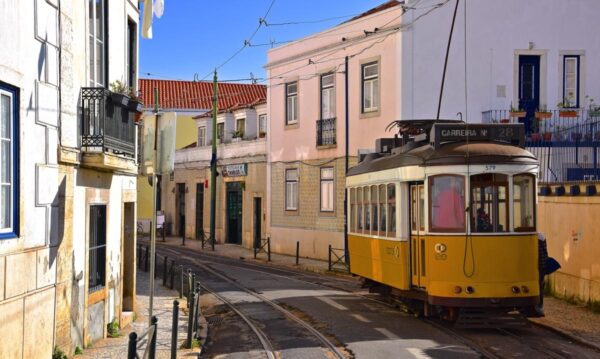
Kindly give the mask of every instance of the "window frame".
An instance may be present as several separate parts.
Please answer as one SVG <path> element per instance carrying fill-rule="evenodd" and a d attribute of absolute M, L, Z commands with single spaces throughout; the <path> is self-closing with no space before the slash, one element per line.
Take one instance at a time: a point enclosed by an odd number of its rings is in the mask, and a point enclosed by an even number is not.
<path fill-rule="evenodd" d="M 518 173 L 516 174 L 512 174 L 510 178 L 509 185 L 513 188 L 510 188 L 510 202 L 509 211 L 511 218 L 510 218 L 512 225 L 511 232 L 521 233 L 522 232 L 537 232 L 537 205 L 536 176 L 530 173 Z M 533 227 L 521 227 L 520 226 L 518 230 L 515 223 L 515 215 L 514 204 L 515 200 L 514 191 L 515 184 L 514 183 L 514 179 L 518 176 L 530 177 L 533 180 L 532 193 L 533 223 Z"/>
<path fill-rule="evenodd" d="M 9 212 L 11 216 L 9 222 L 11 226 L 0 229 L 0 240 L 5 239 L 15 238 L 19 237 L 20 231 L 20 203 L 19 188 L 20 184 L 19 171 L 19 114 L 19 89 L 10 85 L 0 81 L 0 96 L 9 96 L 9 109 L 8 113 L 10 117 L 9 122 L 10 127 L 9 132 L 9 139 L 10 143 L 9 147 L 11 151 L 9 158 L 11 162 L 9 166 L 11 173 L 9 184 L 10 188 L 9 192 L 11 197 L 10 202 L 10 207 Z M 0 152 L 0 161 L 2 157 Z M 0 169 L 2 168 L 0 162 Z"/>
<path fill-rule="evenodd" d="M 237 134 L 240 130 L 240 123 L 243 128 L 241 130 L 242 135 L 241 138 L 243 138 L 245 134 L 246 120 L 245 116 L 241 118 L 239 118 L 235 119 L 235 129 Z"/>
<path fill-rule="evenodd" d="M 507 173 L 499 172 L 490 172 L 486 173 L 479 173 L 470 175 L 468 183 L 469 191 L 469 197 L 468 201 L 469 205 L 469 215 L 468 219 L 469 223 L 470 233 L 479 235 L 482 234 L 507 234 L 513 232 L 510 227 L 511 215 L 511 208 L 513 199 L 511 195 L 512 189 L 510 188 L 512 175 Z M 474 205 L 473 186 L 472 178 L 478 176 L 482 176 L 485 175 L 492 175 L 493 180 L 486 183 L 493 188 L 499 188 L 503 182 L 496 180 L 496 176 L 506 176 L 505 197 L 505 210 L 504 216 L 507 228 L 503 231 L 497 231 L 495 228 L 491 231 L 477 231 L 477 212 L 472 212 L 477 210 Z M 495 215 L 499 218 L 493 218 L 493 213 L 486 213 L 490 217 L 490 224 L 495 227 L 500 225 L 500 206 L 498 201 L 498 213 Z"/>
<path fill-rule="evenodd" d="M 332 119 L 336 117 L 335 95 L 335 72 L 327 72 L 319 76 L 319 88 L 320 100 L 319 117 L 321 120 Z M 323 95 L 325 94 L 325 90 L 327 93 L 331 93 L 328 98 L 329 103 L 328 104 L 329 106 L 328 111 L 330 115 L 326 117 L 324 115 L 324 107 L 325 103 Z M 324 78 L 329 77 L 330 75 L 332 79 L 330 84 L 324 85 Z"/>
<path fill-rule="evenodd" d="M 259 114 L 258 117 L 258 134 L 264 133 L 266 136 L 267 130 L 267 114 Z M 264 128 L 263 126 L 264 123 Z"/>
<path fill-rule="evenodd" d="M 197 147 L 203 147 L 207 145 L 206 136 L 206 126 L 202 126 L 198 127 L 198 134 Z"/>
<path fill-rule="evenodd" d="M 216 128 L 217 131 L 216 135 L 217 143 L 224 143 L 225 131 L 225 123 L 223 122 L 218 122 Z M 222 130 L 219 129 L 221 128 Z"/>
<path fill-rule="evenodd" d="M 298 94 L 298 88 L 299 84 L 298 81 L 292 81 L 285 83 L 285 121 L 286 125 L 298 124 L 298 101 L 299 103 Z M 289 100 L 293 99 L 294 106 L 293 107 L 293 115 L 290 120 L 290 111 Z M 295 92 L 290 92 L 289 87 L 293 85 L 297 86 Z"/>
<path fill-rule="evenodd" d="M 87 73 L 87 81 L 90 87 L 99 87 L 108 88 L 108 76 L 109 64 L 108 66 L 109 53 L 108 20 L 109 11 L 108 10 L 108 0 L 100 0 L 102 11 L 101 31 L 103 34 L 103 38 L 100 44 L 102 45 L 103 53 L 102 59 L 98 61 L 102 61 L 101 67 L 103 71 L 101 82 L 96 71 L 98 67 L 96 63 L 96 46 L 99 41 L 94 24 L 90 22 L 90 18 L 97 19 L 96 7 L 91 3 L 95 3 L 97 0 L 88 0 L 87 7 L 87 11 L 88 15 L 86 20 L 88 28 L 86 40 L 88 49 L 87 66 L 90 67 L 90 61 L 93 57 L 93 64 Z M 90 49 L 90 41 L 92 38 L 94 47 Z M 93 70 L 94 76 L 90 76 Z M 89 13 L 92 9 L 93 14 Z"/>
<path fill-rule="evenodd" d="M 574 90 L 575 92 L 575 103 L 567 108 L 579 108 L 581 100 L 580 95 L 581 68 L 581 55 L 563 55 L 562 72 L 563 87 L 562 90 L 563 100 L 568 99 L 567 78 L 567 62 L 572 59 L 576 60 L 576 82 Z"/>
<path fill-rule="evenodd" d="M 127 78 L 128 86 L 135 91 L 137 87 L 137 24 L 131 17 L 127 17 L 127 27 L 126 50 L 126 64 Z"/>
<path fill-rule="evenodd" d="M 319 199 L 320 205 L 320 212 L 329 213 L 333 213 L 335 210 L 335 171 L 334 167 L 320 167 L 320 195 Z M 323 203 L 323 185 L 330 182 L 331 190 L 329 200 L 331 204 L 331 209 L 324 208 Z M 331 178 L 323 179 L 323 170 L 331 170 Z"/>
<path fill-rule="evenodd" d="M 107 257 L 108 215 L 108 206 L 104 203 L 94 203 L 89 205 L 89 211 L 88 246 L 87 251 L 88 255 L 87 259 L 88 277 L 88 293 L 90 294 L 101 290 L 106 287 L 106 278 L 107 270 L 106 261 Z M 94 207 L 104 208 L 104 243 L 92 246 L 92 233 L 93 227 L 92 220 L 93 214 L 92 208 L 96 208 Z M 100 283 L 93 286 L 90 277 L 94 271 L 92 267 L 92 250 L 96 256 L 95 258 L 98 263 L 96 264 L 101 270 L 102 278 L 100 278 Z M 104 253 L 103 258 L 97 255 L 97 253 L 101 253 L 102 249 Z M 98 261 L 98 259 L 104 259 L 102 261 Z"/>
<path fill-rule="evenodd" d="M 452 228 L 434 227 L 433 214 L 433 189 L 432 191 L 433 180 L 437 177 L 455 177 L 463 180 L 463 208 L 466 208 L 468 197 L 468 190 L 470 186 L 470 178 L 460 174 L 443 173 L 434 175 L 428 176 L 427 181 L 427 193 L 425 194 L 427 205 L 426 220 L 428 224 L 426 228 L 429 233 L 467 233 L 468 224 L 469 222 L 465 216 L 463 224 L 463 228 Z"/>
<path fill-rule="evenodd" d="M 285 197 L 284 201 L 285 203 L 284 205 L 285 211 L 291 211 L 293 212 L 298 211 L 299 203 L 298 204 L 299 194 L 299 172 L 298 168 L 287 168 L 284 172 L 284 193 Z M 295 184 L 295 194 L 294 196 L 295 206 L 291 206 L 288 202 L 288 191 L 289 189 L 288 184 Z M 296 171 L 296 176 L 295 180 L 288 179 L 288 172 Z"/>
<path fill-rule="evenodd" d="M 379 60 L 362 63 L 360 67 L 361 71 L 361 100 L 361 114 L 375 113 L 379 111 L 380 107 L 380 87 L 381 87 L 379 82 L 380 78 L 380 64 Z M 367 108 L 365 104 L 366 97 L 365 86 L 367 82 L 371 84 L 371 106 Z M 377 65 L 377 74 L 375 75 L 365 76 L 365 69 L 373 65 Z M 373 85 L 377 81 L 377 89 L 375 92 Z M 376 97 L 376 106 L 373 106 L 373 101 Z"/>

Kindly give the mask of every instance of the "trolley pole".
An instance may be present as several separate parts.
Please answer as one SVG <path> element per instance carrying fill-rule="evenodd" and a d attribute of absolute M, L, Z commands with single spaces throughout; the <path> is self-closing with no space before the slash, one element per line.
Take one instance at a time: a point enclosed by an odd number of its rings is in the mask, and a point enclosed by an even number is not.
<path fill-rule="evenodd" d="M 348 62 L 350 57 L 346 56 L 345 59 L 345 69 L 344 73 L 345 93 L 345 179 L 349 169 L 349 87 L 349 74 L 348 76 L 349 68 Z M 347 210 L 348 202 L 348 190 L 345 188 L 344 205 L 344 258 L 346 263 L 349 264 L 348 245 L 348 208 Z"/>
<path fill-rule="evenodd" d="M 215 227 L 216 219 L 215 221 L 216 207 L 216 194 L 217 150 L 217 121 L 218 101 L 217 103 L 218 95 L 217 72 L 215 68 L 213 80 L 213 103 L 212 126 L 212 144 L 211 167 L 210 202 L 210 230 L 211 248 L 213 252 L 215 249 Z"/>
<path fill-rule="evenodd" d="M 150 271 L 149 275 L 150 279 L 149 312 L 149 319 L 150 325 L 152 325 L 153 311 L 153 302 L 155 278 L 156 241 L 157 201 L 157 185 L 158 157 L 157 159 L 158 151 L 158 142 L 159 138 L 158 134 L 159 128 L 159 118 L 158 111 L 159 113 L 158 96 L 158 88 L 154 87 L 154 112 L 155 116 L 154 143 L 154 149 L 152 179 L 152 193 L 153 191 L 152 208 L 151 234 L 150 249 Z"/>

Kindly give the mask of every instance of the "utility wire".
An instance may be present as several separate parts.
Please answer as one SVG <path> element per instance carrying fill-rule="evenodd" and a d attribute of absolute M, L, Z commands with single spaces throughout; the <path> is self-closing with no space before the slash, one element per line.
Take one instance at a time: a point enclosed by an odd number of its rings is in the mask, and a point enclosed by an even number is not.
<path fill-rule="evenodd" d="M 334 20 L 347 18 L 352 17 L 359 15 L 361 14 L 359 12 L 358 14 L 354 14 L 338 16 L 313 20 L 290 21 L 277 23 L 270 23 L 264 22 L 266 27 L 273 26 L 282 26 L 291 25 L 312 24 L 326 22 Z"/>

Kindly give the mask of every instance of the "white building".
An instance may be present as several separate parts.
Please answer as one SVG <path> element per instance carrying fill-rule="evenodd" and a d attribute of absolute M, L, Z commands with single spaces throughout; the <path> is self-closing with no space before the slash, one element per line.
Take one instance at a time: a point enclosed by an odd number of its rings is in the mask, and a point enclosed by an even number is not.
<path fill-rule="evenodd" d="M 135 1 L 123 0 L 103 0 L 73 1 L 49 0 L 0 0 L 0 104 L 1 141 L 0 261 L 0 358 L 50 358 L 55 345 L 68 353 L 106 335 L 108 322 L 116 321 L 122 325 L 132 319 L 135 300 L 135 228 L 136 194 L 135 129 L 132 109 L 116 104 L 107 88 L 116 79 L 135 87 L 137 75 L 137 41 L 139 12 Z"/>

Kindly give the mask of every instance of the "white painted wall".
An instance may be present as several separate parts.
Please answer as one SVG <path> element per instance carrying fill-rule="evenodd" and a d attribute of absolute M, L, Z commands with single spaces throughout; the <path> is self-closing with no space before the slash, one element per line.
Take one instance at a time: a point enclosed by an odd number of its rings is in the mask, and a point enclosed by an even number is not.
<path fill-rule="evenodd" d="M 445 88 L 441 111 L 441 118 L 456 118 L 457 112 L 461 112 L 473 122 L 481 122 L 481 112 L 491 109 L 510 109 L 511 101 L 516 108 L 518 102 L 517 81 L 518 59 L 515 54 L 541 55 L 541 103 L 553 110 L 562 98 L 562 54 L 566 52 L 586 54 L 582 57 L 582 100 L 586 95 L 600 99 L 600 67 L 594 65 L 600 60 L 600 38 L 594 35 L 600 28 L 597 18 L 600 11 L 600 2 L 593 0 L 478 0 L 474 1 L 462 1 L 459 6 L 449 59 Z M 419 19 L 402 33 L 402 115 L 403 119 L 418 118 L 435 118 L 442 75 L 444 59 L 455 1 L 451 0 L 442 7 Z M 419 10 L 407 12 L 402 18 L 403 23 L 408 24 L 430 9 L 429 5 L 437 4 L 440 0 L 425 0 L 418 3 Z M 497 97 L 497 86 L 506 86 L 506 97 Z M 467 103 L 465 99 L 465 57 L 467 69 L 466 73 Z M 465 53 L 465 6 L 466 10 L 466 58 Z"/>

